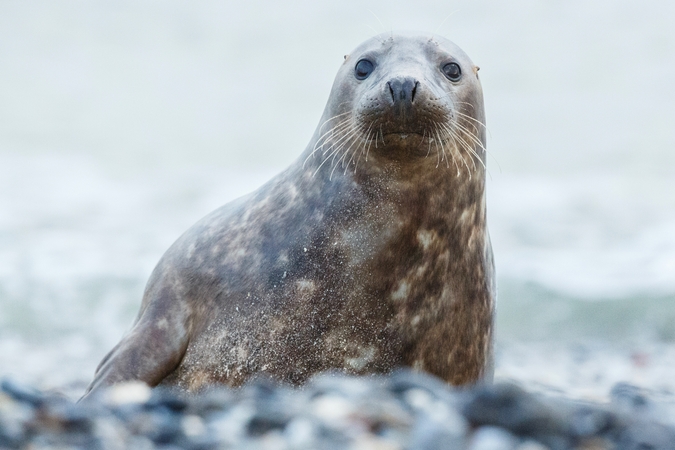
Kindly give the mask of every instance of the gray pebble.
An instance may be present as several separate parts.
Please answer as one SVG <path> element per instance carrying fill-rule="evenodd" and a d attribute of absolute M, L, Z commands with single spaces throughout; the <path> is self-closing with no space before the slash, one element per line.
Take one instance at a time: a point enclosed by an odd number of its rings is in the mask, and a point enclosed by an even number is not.
<path fill-rule="evenodd" d="M 645 393 L 627 385 L 616 387 L 611 405 L 583 404 L 538 396 L 512 385 L 485 386 L 458 392 L 433 377 L 402 370 L 387 377 L 351 377 L 331 374 L 318 377 L 299 390 L 277 385 L 267 380 L 259 380 L 238 390 L 215 388 L 198 395 L 188 396 L 165 389 L 152 390 L 137 383 L 116 386 L 85 404 L 79 404 L 6 380 L 0 386 L 0 448 L 116 450 L 135 449 L 145 450 L 280 449 L 297 450 L 322 449 L 435 450 L 439 449 L 504 450 L 631 449 L 674 450 L 675 430 L 639 412 L 652 404 Z"/>
<path fill-rule="evenodd" d="M 501 428 L 490 426 L 485 426 L 477 429 L 470 438 L 468 448 L 470 450 L 514 450 L 518 441 L 518 439 L 511 433 Z"/>

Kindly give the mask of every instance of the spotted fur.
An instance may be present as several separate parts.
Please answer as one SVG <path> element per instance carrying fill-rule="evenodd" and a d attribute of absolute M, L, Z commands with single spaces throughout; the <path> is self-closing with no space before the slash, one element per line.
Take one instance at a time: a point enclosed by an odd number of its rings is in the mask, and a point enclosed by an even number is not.
<path fill-rule="evenodd" d="M 493 262 L 486 222 L 485 185 L 485 135 L 482 93 L 475 66 L 459 48 L 445 39 L 425 36 L 387 35 L 370 39 L 347 56 L 336 78 L 324 115 L 306 150 L 296 162 L 257 191 L 211 213 L 182 235 L 163 257 L 150 278 L 135 326 L 102 361 L 88 392 L 120 381 L 137 379 L 154 386 L 161 383 L 195 391 L 214 383 L 237 386 L 259 373 L 293 384 L 301 384 L 318 371 L 337 370 L 355 374 L 384 373 L 402 365 L 429 372 L 456 386 L 491 378 L 492 333 L 495 295 Z M 404 112 L 396 112 L 387 82 L 397 76 L 417 80 L 415 98 Z M 357 60 L 367 57 L 376 61 L 373 73 L 365 80 L 356 80 L 353 73 Z M 453 84 L 439 70 L 445 61 L 455 61 L 463 68 L 463 78 Z"/>

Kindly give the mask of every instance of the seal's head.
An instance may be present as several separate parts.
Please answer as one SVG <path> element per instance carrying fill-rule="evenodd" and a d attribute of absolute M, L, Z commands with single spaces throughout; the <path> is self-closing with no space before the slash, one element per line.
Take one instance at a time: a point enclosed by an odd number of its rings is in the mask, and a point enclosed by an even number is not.
<path fill-rule="evenodd" d="M 347 56 L 336 77 L 328 104 L 315 139 L 314 154 L 318 151 L 327 159 L 355 168 L 361 158 L 369 156 L 376 161 L 418 162 L 423 158 L 427 164 L 443 165 L 471 175 L 484 163 L 484 116 L 482 92 L 478 75 L 478 68 L 460 48 L 444 38 L 419 35 L 384 34 L 366 41 Z"/>

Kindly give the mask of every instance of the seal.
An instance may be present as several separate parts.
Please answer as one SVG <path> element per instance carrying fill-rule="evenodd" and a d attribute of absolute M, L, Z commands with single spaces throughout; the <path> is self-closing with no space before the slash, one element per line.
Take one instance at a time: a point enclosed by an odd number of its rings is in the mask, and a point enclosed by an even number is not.
<path fill-rule="evenodd" d="M 484 105 L 477 68 L 463 51 L 446 39 L 412 34 L 386 35 L 371 38 L 347 55 L 337 75 L 321 121 L 308 146 L 295 163 L 253 193 L 217 209 L 188 230 L 166 251 L 149 279 L 135 325 L 101 362 L 85 397 L 104 386 L 131 380 L 174 386 L 192 393 L 212 384 L 238 386 L 259 373 L 296 386 L 320 371 L 335 370 L 353 374 L 385 373 L 402 365 L 430 373 L 456 386 L 491 379 L 492 330 L 495 293 L 493 257 L 486 223 Z"/>

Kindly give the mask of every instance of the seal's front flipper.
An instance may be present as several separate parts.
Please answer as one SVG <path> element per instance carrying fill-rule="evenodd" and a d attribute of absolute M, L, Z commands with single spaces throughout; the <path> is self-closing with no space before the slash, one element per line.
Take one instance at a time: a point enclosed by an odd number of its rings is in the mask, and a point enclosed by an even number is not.
<path fill-rule="evenodd" d="M 88 398 L 98 390 L 111 385 L 127 381 L 141 381 L 152 387 L 157 385 L 179 365 L 186 351 L 188 340 L 187 313 L 183 310 L 178 310 L 176 303 L 158 301 L 144 310 L 136 324 L 108 354 L 99 365 L 94 378 L 81 400 Z M 168 308 L 162 307 L 169 304 Z"/>

